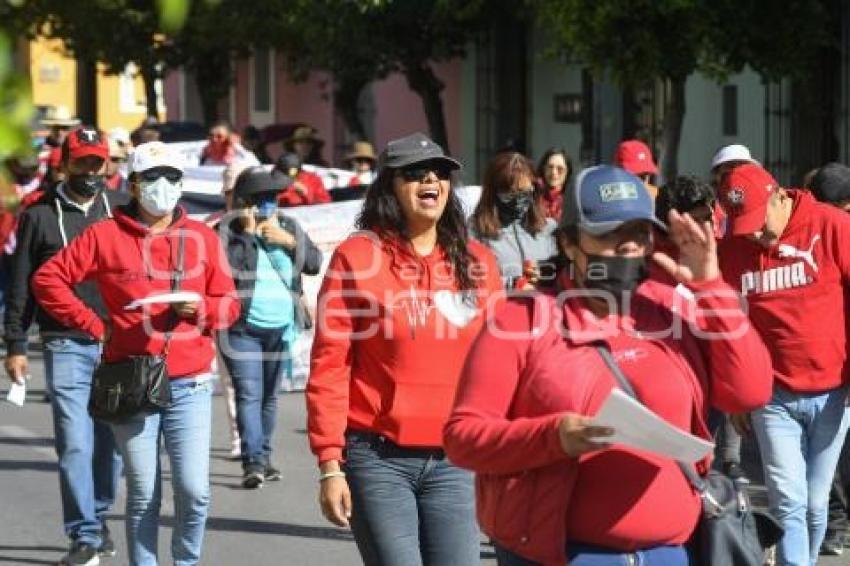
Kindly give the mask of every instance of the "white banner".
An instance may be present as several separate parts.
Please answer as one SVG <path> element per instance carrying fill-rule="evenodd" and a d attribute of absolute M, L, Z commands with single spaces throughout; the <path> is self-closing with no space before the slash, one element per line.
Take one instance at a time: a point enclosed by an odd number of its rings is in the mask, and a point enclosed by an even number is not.
<path fill-rule="evenodd" d="M 309 309 L 315 321 L 315 310 L 318 293 L 325 271 L 336 246 L 355 230 L 355 222 L 364 201 L 358 200 L 316 205 L 287 208 L 285 214 L 297 220 L 309 237 L 324 254 L 324 259 L 321 272 L 316 276 L 303 276 L 304 295 Z M 183 192 L 211 195 L 221 194 L 223 166 L 188 166 L 184 174 Z M 313 331 L 305 331 L 298 338 L 293 348 L 293 380 L 283 379 L 281 387 L 286 391 L 303 390 L 309 373 L 309 362 Z M 352 174 L 345 170 L 321 168 L 305 165 L 303 169 L 315 172 L 321 176 L 328 189 L 347 186 Z M 479 199 L 481 190 L 480 186 L 468 186 L 455 189 L 460 198 L 467 218 L 471 215 Z M 196 144 L 200 143 L 202 149 L 204 142 L 189 142 L 172 145 L 185 147 L 182 151 L 191 156 L 196 149 Z"/>

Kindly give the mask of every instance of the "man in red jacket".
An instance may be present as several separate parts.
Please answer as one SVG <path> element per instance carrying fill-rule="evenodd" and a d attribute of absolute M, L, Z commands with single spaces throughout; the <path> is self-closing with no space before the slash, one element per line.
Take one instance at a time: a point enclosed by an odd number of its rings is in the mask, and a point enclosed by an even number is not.
<path fill-rule="evenodd" d="M 736 167 L 721 178 L 718 195 L 727 214 L 727 237 L 718 248 L 723 275 L 732 286 L 739 288 L 748 304 L 750 319 L 771 352 L 775 378 L 773 397 L 765 407 L 752 413 L 752 427 L 758 439 L 771 509 L 786 531 L 778 546 L 778 565 L 814 565 L 825 533 L 829 490 L 848 425 L 847 397 L 850 368 L 847 363 L 845 290 L 850 282 L 850 251 L 845 244 L 850 236 L 850 218 L 844 212 L 817 202 L 806 192 L 781 188 L 771 175 L 759 165 L 750 163 Z"/>

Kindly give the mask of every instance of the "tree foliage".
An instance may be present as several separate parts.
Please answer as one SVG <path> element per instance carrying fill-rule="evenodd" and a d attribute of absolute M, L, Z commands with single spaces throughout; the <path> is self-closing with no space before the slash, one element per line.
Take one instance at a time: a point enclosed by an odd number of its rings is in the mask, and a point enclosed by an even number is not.
<path fill-rule="evenodd" d="M 529 3 L 537 10 L 538 21 L 551 32 L 551 46 L 554 51 L 568 53 L 599 75 L 604 75 L 627 87 L 643 87 L 659 80 L 669 82 L 673 94 L 666 118 L 663 146 L 665 177 L 676 173 L 676 156 L 684 113 L 684 83 L 689 75 L 698 71 L 719 80 L 750 66 L 768 80 L 804 73 L 822 45 L 832 40 L 827 31 L 828 4 L 838 0 L 789 0 L 785 2 L 718 0 L 534 0 Z"/>
<path fill-rule="evenodd" d="M 398 72 L 404 75 L 411 89 L 421 98 L 432 136 L 442 145 L 447 146 L 446 128 L 440 94 L 444 86 L 434 71 L 433 64 L 448 61 L 464 55 L 471 41 L 485 23 L 484 0 L 470 0 L 461 3 L 448 0 L 293 0 L 277 44 L 288 54 L 288 68 L 295 78 L 304 78 L 312 70 L 324 70 L 334 75 L 337 105 L 352 132 L 362 136 L 365 132 L 359 121 L 356 106 L 361 90 L 371 82 Z"/>

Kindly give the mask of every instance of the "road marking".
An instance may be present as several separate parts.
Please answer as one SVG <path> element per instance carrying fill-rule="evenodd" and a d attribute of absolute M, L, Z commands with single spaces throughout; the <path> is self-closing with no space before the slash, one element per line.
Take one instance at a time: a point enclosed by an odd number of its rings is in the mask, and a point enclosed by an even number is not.
<path fill-rule="evenodd" d="M 23 427 L 15 425 L 0 425 L 0 438 L 25 439 L 43 439 L 43 436 Z M 55 448 L 41 445 L 19 445 L 23 448 L 27 448 L 39 454 L 47 457 L 54 461 L 56 460 Z"/>

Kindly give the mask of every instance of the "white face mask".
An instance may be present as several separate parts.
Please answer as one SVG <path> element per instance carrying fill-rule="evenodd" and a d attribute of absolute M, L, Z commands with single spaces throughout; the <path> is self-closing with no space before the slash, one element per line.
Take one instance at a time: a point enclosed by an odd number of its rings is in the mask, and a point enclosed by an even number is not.
<path fill-rule="evenodd" d="M 158 217 L 163 217 L 173 212 L 182 194 L 182 180 L 175 183 L 171 183 L 164 177 L 160 177 L 156 181 L 150 182 L 140 182 L 140 188 L 139 203 L 150 215 Z"/>

